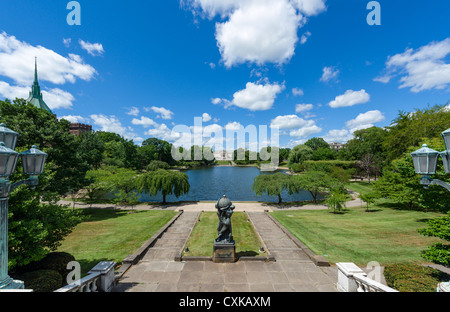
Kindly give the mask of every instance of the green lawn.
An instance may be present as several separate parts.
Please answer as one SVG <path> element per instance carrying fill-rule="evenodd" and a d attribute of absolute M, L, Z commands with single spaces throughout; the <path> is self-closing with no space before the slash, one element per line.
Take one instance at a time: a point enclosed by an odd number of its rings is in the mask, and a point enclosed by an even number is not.
<path fill-rule="evenodd" d="M 389 208 L 381 208 L 374 206 L 369 213 L 365 209 L 357 208 L 347 208 L 343 214 L 334 214 L 326 210 L 305 210 L 272 212 L 271 214 L 294 235 L 304 243 L 316 254 L 323 255 L 332 263 L 343 262 L 352 262 L 364 266 L 371 261 L 376 261 L 382 264 L 399 263 L 412 261 L 421 262 L 427 262 L 420 257 L 420 252 L 433 242 L 437 242 L 437 239 L 423 236 L 418 233 L 417 229 L 426 227 L 425 220 L 442 215 L 437 213 L 401 210 L 396 210 Z"/>
<path fill-rule="evenodd" d="M 212 256 L 214 239 L 215 239 L 217 235 L 218 215 L 214 212 L 202 212 L 199 218 L 200 220 L 195 226 L 188 240 L 187 245 L 190 251 L 183 255 L 190 256 L 199 256 L 203 257 Z M 243 256 L 261 256 L 266 254 L 264 253 L 260 253 L 259 249 L 262 245 L 253 227 L 252 223 L 248 220 L 248 215 L 244 212 L 235 212 L 232 217 L 232 224 L 233 236 L 236 243 L 236 252 L 238 257 Z"/>
<path fill-rule="evenodd" d="M 58 250 L 72 254 L 81 265 L 82 273 L 85 274 L 94 266 L 99 262 L 107 260 L 119 263 L 128 255 L 132 254 L 165 225 L 169 221 L 177 214 L 173 211 L 136 211 L 132 214 L 127 211 L 115 211 L 104 209 L 85 209 L 84 211 L 88 217 L 86 221 L 78 225 L 71 234 L 67 236 Z"/>
<path fill-rule="evenodd" d="M 347 184 L 346 185 L 347 188 L 351 190 L 361 194 L 365 194 L 373 191 L 373 183 L 372 181 L 370 185 L 367 181 L 353 181 L 355 182 L 350 182 Z"/>

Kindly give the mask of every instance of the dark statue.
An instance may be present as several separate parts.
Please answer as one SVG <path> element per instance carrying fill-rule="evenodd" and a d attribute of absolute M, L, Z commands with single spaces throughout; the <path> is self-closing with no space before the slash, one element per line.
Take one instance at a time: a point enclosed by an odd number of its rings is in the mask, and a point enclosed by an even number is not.
<path fill-rule="evenodd" d="M 219 219 L 218 228 L 217 227 L 218 232 L 218 236 L 215 240 L 215 244 L 235 244 L 232 234 L 231 217 L 235 208 L 235 207 L 228 198 L 224 195 L 223 197 L 219 199 L 215 206 L 217 210 L 217 214 Z"/>

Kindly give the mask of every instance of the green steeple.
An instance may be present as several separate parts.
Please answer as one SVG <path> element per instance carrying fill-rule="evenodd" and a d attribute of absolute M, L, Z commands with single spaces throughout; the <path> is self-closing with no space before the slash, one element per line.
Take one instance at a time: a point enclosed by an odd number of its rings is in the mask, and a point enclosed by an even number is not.
<path fill-rule="evenodd" d="M 27 102 L 28 102 L 39 108 L 44 109 L 49 112 L 53 114 L 53 113 L 44 101 L 43 98 L 40 88 L 38 80 L 37 65 L 37 57 L 35 60 L 35 75 L 34 82 L 32 86 L 32 89 L 27 100 Z"/>

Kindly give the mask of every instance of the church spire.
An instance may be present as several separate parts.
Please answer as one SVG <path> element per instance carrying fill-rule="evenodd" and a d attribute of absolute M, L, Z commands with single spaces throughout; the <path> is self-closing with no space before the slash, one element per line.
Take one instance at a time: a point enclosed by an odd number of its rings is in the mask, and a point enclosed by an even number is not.
<path fill-rule="evenodd" d="M 38 80 L 37 63 L 37 57 L 35 57 L 35 67 L 34 80 L 31 91 L 29 97 L 26 102 L 28 102 L 39 108 L 44 109 L 49 112 L 53 114 L 52 112 L 45 102 L 44 102 L 40 87 Z"/>

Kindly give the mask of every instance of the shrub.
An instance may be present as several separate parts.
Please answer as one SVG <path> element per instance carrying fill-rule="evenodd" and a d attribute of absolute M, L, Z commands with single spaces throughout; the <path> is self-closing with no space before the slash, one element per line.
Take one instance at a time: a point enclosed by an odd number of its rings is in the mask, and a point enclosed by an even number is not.
<path fill-rule="evenodd" d="M 63 252 L 53 252 L 48 254 L 41 260 L 32 262 L 25 266 L 20 268 L 17 268 L 16 273 L 21 274 L 26 274 L 30 272 L 44 270 L 50 270 L 58 272 L 61 276 L 63 278 L 68 274 L 67 265 L 70 261 L 75 261 L 75 258 L 71 255 L 67 253 Z"/>
<path fill-rule="evenodd" d="M 388 286 L 402 292 L 435 292 L 437 286 L 440 282 L 447 281 L 449 277 L 448 275 L 438 270 L 428 267 L 416 264 L 406 263 L 408 264 L 401 264 L 387 265 L 384 271 L 384 275 Z"/>
<path fill-rule="evenodd" d="M 26 289 L 33 289 L 34 292 L 52 292 L 62 287 L 63 278 L 60 273 L 54 270 L 38 270 L 36 271 L 28 272 L 20 276 L 20 280 L 24 281 Z"/>

